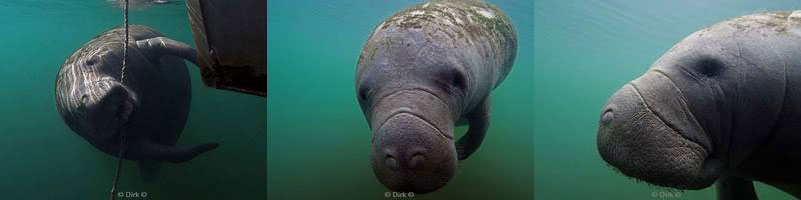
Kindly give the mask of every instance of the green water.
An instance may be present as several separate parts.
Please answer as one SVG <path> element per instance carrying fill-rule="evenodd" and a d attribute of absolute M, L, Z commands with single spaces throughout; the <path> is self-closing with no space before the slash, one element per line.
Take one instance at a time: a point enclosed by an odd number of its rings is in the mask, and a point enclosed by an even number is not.
<path fill-rule="evenodd" d="M 388 190 L 374 177 L 370 160 L 371 132 L 358 104 L 355 89 L 355 69 L 362 46 L 373 29 L 385 18 L 414 4 L 419 1 L 387 1 L 359 0 L 330 2 L 321 0 L 296 0 L 292 1 L 268 1 L 268 81 L 267 192 L 268 199 L 381 199 Z M 534 105 L 534 47 L 533 4 L 529 1 L 491 1 L 508 14 L 517 30 L 519 39 L 518 56 L 512 71 L 502 85 L 494 91 L 492 98 L 492 120 L 488 134 L 478 151 L 467 160 L 459 163 L 458 171 L 454 179 L 439 191 L 419 197 L 426 199 L 530 199 L 534 196 L 533 188 L 534 128 L 531 120 L 535 114 Z"/>
<path fill-rule="evenodd" d="M 679 191 L 652 186 L 629 179 L 614 171 L 602 161 L 596 149 L 596 130 L 602 107 L 608 97 L 625 83 L 641 75 L 660 56 L 682 38 L 705 27 L 729 18 L 763 11 L 801 9 L 801 3 L 794 1 L 697 1 L 691 0 L 669 1 L 632 1 L 614 0 L 580 1 L 538 0 L 530 12 L 534 13 L 534 50 L 535 70 L 533 92 L 535 96 L 533 125 L 534 129 L 534 185 L 533 189 L 536 199 L 715 199 L 715 192 L 713 188 L 697 191 Z M 795 199 L 778 190 L 760 183 L 755 185 L 760 199 Z"/>
<path fill-rule="evenodd" d="M 69 55 L 100 32 L 122 23 L 122 12 L 104 1 L 76 0 L 12 0 L 0 2 L 0 57 L 2 61 L 0 86 L 0 110 L 4 115 L 0 131 L 0 156 L 3 160 L 0 170 L 0 199 L 107 199 L 117 160 L 97 150 L 68 128 L 55 109 L 54 91 L 56 74 Z M 192 75 L 192 104 L 189 118 L 178 145 L 192 145 L 207 142 L 218 142 L 222 145 L 217 150 L 201 155 L 189 162 L 180 164 L 164 164 L 159 177 L 153 182 L 144 183 L 140 178 L 136 163 L 125 161 L 118 191 L 129 192 L 148 192 L 150 199 L 263 199 L 266 175 L 266 106 L 264 98 L 205 88 L 194 65 L 187 63 Z M 151 26 L 173 39 L 194 45 L 184 2 L 178 1 L 171 4 L 130 11 L 130 23 Z"/>

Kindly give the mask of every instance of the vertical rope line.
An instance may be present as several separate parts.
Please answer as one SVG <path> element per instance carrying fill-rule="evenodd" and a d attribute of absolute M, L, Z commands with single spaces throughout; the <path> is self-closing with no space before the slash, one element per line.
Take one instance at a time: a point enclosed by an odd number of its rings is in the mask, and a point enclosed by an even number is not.
<path fill-rule="evenodd" d="M 125 78 L 125 73 L 127 65 L 128 49 L 129 36 L 128 23 L 128 0 L 125 0 L 124 11 L 124 32 L 125 36 L 124 41 L 123 62 L 121 72 L 120 82 L 124 84 Z"/>
<path fill-rule="evenodd" d="M 124 132 L 117 131 L 120 132 L 121 137 L 120 148 L 118 152 L 118 159 L 116 171 L 111 190 L 111 200 L 115 200 L 117 195 L 115 194 L 116 192 L 116 188 L 118 184 L 121 171 L 122 167 L 122 159 L 124 155 L 125 148 L 125 136 Z"/>
<path fill-rule="evenodd" d="M 113 180 L 113 184 L 110 193 L 110 199 L 115 200 L 117 195 L 116 194 L 116 188 L 118 184 L 121 171 L 123 158 L 125 151 L 126 147 L 125 138 L 125 132 L 121 131 L 123 126 L 120 126 L 119 130 L 117 130 L 120 135 L 120 144 L 118 154 L 118 159 L 116 171 L 115 176 Z M 121 70 L 120 83 L 124 83 L 125 79 L 125 73 L 127 65 L 128 51 L 129 34 L 128 25 L 128 8 L 129 4 L 128 0 L 125 0 L 124 7 L 124 46 L 122 66 Z"/>

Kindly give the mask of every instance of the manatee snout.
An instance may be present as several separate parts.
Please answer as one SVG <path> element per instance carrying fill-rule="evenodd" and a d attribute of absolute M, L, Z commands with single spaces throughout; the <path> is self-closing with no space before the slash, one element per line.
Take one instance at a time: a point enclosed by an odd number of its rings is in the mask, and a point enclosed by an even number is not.
<path fill-rule="evenodd" d="M 402 90 L 383 98 L 375 107 L 372 120 L 373 126 L 372 162 L 374 171 L 380 182 L 394 191 L 413 192 L 420 194 L 430 192 L 441 188 L 453 177 L 456 166 L 456 151 L 453 139 L 453 123 L 446 105 L 434 95 L 421 90 Z"/>
<path fill-rule="evenodd" d="M 128 88 L 115 80 L 99 80 L 86 85 L 80 98 L 86 118 L 87 122 L 95 125 L 92 134 L 99 141 L 107 141 L 116 137 L 116 128 L 121 126 L 128 121 L 129 116 L 133 112 L 136 100 L 136 95 Z"/>
<path fill-rule="evenodd" d="M 662 73 L 650 72 L 642 77 L 625 85 L 612 96 L 604 107 L 600 117 L 597 135 L 597 147 L 602 158 L 626 176 L 633 177 L 657 185 L 685 189 L 703 189 L 714 183 L 717 178 L 717 165 L 714 159 L 708 159 L 710 152 L 709 142 L 698 124 L 688 110 L 681 93 Z"/>

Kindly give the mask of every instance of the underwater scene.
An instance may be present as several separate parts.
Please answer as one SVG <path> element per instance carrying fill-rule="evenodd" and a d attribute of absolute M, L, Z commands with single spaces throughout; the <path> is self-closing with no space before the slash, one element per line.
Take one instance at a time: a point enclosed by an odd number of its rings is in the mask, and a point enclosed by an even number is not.
<path fill-rule="evenodd" d="M 764 1 L 758 2 L 730 1 L 567 1 L 539 0 L 534 2 L 533 16 L 534 34 L 534 45 L 532 54 L 534 62 L 533 86 L 534 102 L 533 128 L 534 184 L 532 188 L 535 199 L 716 199 L 715 185 L 699 190 L 680 190 L 652 185 L 644 181 L 626 177 L 604 161 L 600 155 L 597 140 L 600 119 L 607 100 L 621 87 L 645 73 L 659 58 L 681 40 L 702 29 L 736 17 L 771 11 L 791 11 L 799 8 L 800 4 L 794 1 Z M 760 199 L 796 199 L 785 192 L 760 182 L 753 182 Z"/>
<path fill-rule="evenodd" d="M 309 0 L 268 1 L 267 24 L 268 79 L 267 116 L 267 199 L 372 199 L 395 198 L 444 199 L 532 199 L 536 195 L 534 188 L 534 107 L 535 26 L 532 22 L 534 1 L 487 1 L 501 11 L 485 4 L 450 1 L 433 2 L 417 1 L 375 1 L 363 0 L 334 2 Z M 443 70 L 448 66 L 425 63 L 425 59 L 437 60 L 438 51 L 420 58 L 422 64 L 397 64 L 410 61 L 381 55 L 400 55 L 406 52 L 382 49 L 381 45 L 392 43 L 392 33 L 380 31 L 402 28 L 408 22 L 409 27 L 435 25 L 411 22 L 424 13 L 440 13 L 447 8 L 465 14 L 452 16 L 439 22 L 452 25 L 477 24 L 491 24 L 501 30 L 493 42 L 505 49 L 492 54 L 482 54 L 487 61 L 501 59 L 516 54 L 515 59 L 498 61 L 512 67 L 504 79 L 499 71 L 494 78 L 463 77 L 464 69 Z M 388 133 L 390 128 L 400 134 L 417 134 L 433 127 L 446 137 L 456 120 L 441 109 L 459 107 L 448 103 L 452 97 L 467 104 L 479 104 L 479 97 L 462 98 L 446 95 L 481 88 L 465 94 L 475 94 L 484 100 L 493 86 L 491 80 L 502 80 L 491 93 L 491 102 L 484 107 L 491 110 L 488 129 L 479 147 L 463 160 L 456 161 L 455 168 L 449 168 L 455 159 L 453 141 L 427 138 L 418 140 Z M 434 77 L 447 77 L 447 81 L 433 82 L 458 92 L 446 94 L 425 82 L 417 82 L 417 89 L 401 90 L 388 95 L 384 100 L 374 100 L 383 86 L 395 84 L 402 88 L 408 83 Z M 391 150 L 391 145 L 401 145 L 402 140 L 411 146 L 443 141 L 444 146 L 431 146 L 409 159 Z M 406 104 L 410 102 L 428 102 L 409 106 L 407 110 L 386 119 L 378 128 L 387 104 Z M 419 78 L 394 78 L 372 70 L 400 70 L 397 74 L 417 74 Z M 468 115 L 470 127 L 485 127 L 487 121 L 475 116 L 489 116 L 481 114 Z M 438 168 L 443 170 L 422 171 L 418 174 L 395 176 L 406 172 L 391 169 L 419 170 L 420 166 Z M 466 134 L 468 126 L 459 126 L 452 130 L 454 140 Z M 472 34 L 495 33 L 487 27 L 469 32 L 460 32 L 463 36 Z M 423 45 L 432 43 L 416 43 L 399 36 L 398 44 Z M 411 68 L 382 68 L 384 61 Z M 507 29 L 514 26 L 516 38 Z M 425 162 L 441 158 L 446 157 L 442 162 Z M 383 145 L 390 145 L 386 152 L 379 148 Z M 470 57 L 461 64 L 477 61 Z M 429 125 L 420 125 L 420 119 L 428 121 Z M 432 100 L 432 94 L 439 95 L 439 100 Z M 385 35 L 389 43 L 380 42 Z M 486 38 L 472 38 L 479 42 Z M 376 85 L 380 80 L 388 84 Z M 392 193 L 391 187 L 401 191 Z M 448 150 L 433 151 L 440 147 Z M 393 17 L 407 8 L 411 9 Z M 371 129 L 370 120 L 376 125 Z"/>
<path fill-rule="evenodd" d="M 57 96 L 83 90 L 57 90 L 56 80 L 61 68 L 73 53 L 104 32 L 123 25 L 123 11 L 116 2 L 100 0 L 87 1 L 83 0 L 13 0 L 0 2 L 0 20 L 4 25 L 0 40 L 2 44 L 3 64 L 2 92 L 5 98 L 0 108 L 6 115 L 0 136 L 0 156 L 5 161 L 0 170 L 1 199 L 108 199 L 119 159 L 98 149 L 74 131 L 83 129 L 71 129 L 68 123 L 98 125 L 88 130 L 102 130 L 97 121 L 62 118 L 57 107 Z M 160 162 L 151 177 L 143 179 L 136 161 L 123 160 L 116 191 L 124 194 L 116 199 L 264 199 L 266 174 L 266 105 L 263 97 L 210 88 L 204 85 L 197 65 L 187 61 L 172 62 L 176 68 L 185 63 L 191 88 L 189 96 L 190 102 L 179 114 L 187 117 L 175 147 L 186 148 L 205 143 L 218 143 L 217 148 L 201 154 L 188 161 L 167 156 L 162 159 L 181 163 Z M 131 26 L 131 36 L 139 33 L 136 25 L 144 25 L 172 40 L 189 45 L 181 47 L 185 50 L 195 46 L 185 1 L 165 1 L 159 5 L 132 1 L 128 19 Z M 140 60 L 140 50 L 131 49 L 129 72 L 122 88 L 111 84 L 118 77 L 114 75 L 95 83 L 108 83 L 116 89 L 106 95 L 139 95 L 132 98 L 136 102 L 131 119 L 144 121 L 145 111 L 135 109 L 141 106 L 157 104 L 131 85 L 140 80 L 154 80 L 159 73 L 144 77 L 138 70 L 142 69 Z M 88 64 L 120 63 L 113 54 L 100 60 L 81 60 Z M 159 113 L 148 110 L 154 121 L 161 115 L 172 116 L 172 112 Z M 132 141 L 140 135 L 159 134 L 132 132 L 127 134 Z M 160 126 L 147 127 L 138 123 L 140 130 L 158 130 Z M 85 113 L 104 112 L 88 105 Z M 133 156 L 139 147 L 132 144 L 128 156 Z M 113 118 L 101 116 L 92 120 L 110 120 Z M 162 105 L 180 105 L 173 101 Z M 103 105 L 117 101 L 100 101 Z M 173 86 L 161 85 L 154 90 Z M 93 101 L 89 95 L 83 102 Z M 98 131 L 89 134 L 108 134 Z M 76 96 L 63 96 L 72 100 Z M 125 107 L 103 107 L 117 109 Z M 174 151 L 168 148 L 163 150 L 169 152 Z"/>

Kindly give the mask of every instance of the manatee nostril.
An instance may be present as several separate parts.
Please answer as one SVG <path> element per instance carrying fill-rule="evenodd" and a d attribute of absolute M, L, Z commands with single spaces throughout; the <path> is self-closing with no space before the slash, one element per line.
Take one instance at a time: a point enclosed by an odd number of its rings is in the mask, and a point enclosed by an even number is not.
<path fill-rule="evenodd" d="M 425 159 L 424 155 L 423 154 L 418 152 L 413 155 L 410 161 L 409 166 L 412 169 L 417 169 L 424 165 Z"/>
<path fill-rule="evenodd" d="M 608 108 L 603 114 L 601 119 L 601 123 L 604 125 L 608 125 L 614 118 L 614 113 L 612 109 L 610 108 Z"/>
<path fill-rule="evenodd" d="M 390 168 L 391 169 L 398 169 L 398 164 L 396 158 L 391 155 L 387 155 L 385 158 L 385 162 L 386 166 Z"/>
<path fill-rule="evenodd" d="M 88 95 L 85 94 L 81 96 L 81 101 L 85 104 L 89 103 L 89 99 Z"/>

